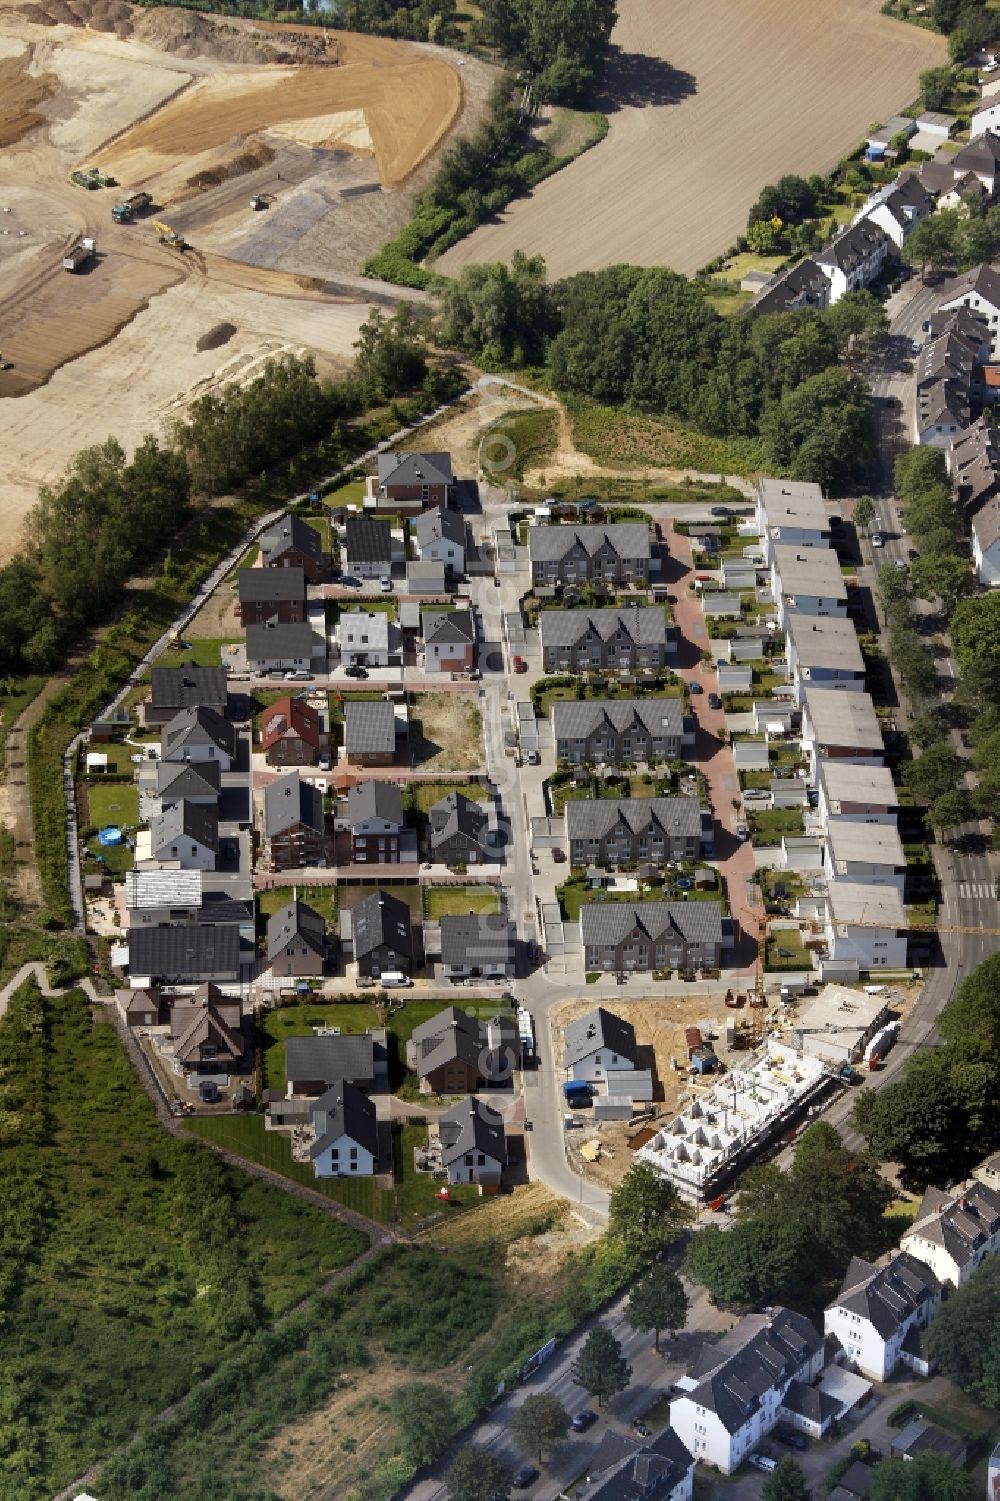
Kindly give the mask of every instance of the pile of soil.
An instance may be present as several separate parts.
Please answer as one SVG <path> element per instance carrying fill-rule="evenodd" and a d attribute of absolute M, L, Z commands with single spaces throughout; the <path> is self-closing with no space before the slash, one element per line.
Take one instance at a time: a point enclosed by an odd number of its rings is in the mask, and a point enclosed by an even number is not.
<path fill-rule="evenodd" d="M 0 149 L 12 145 L 34 127 L 43 122 L 44 117 L 38 107 L 56 91 L 57 80 L 49 74 L 34 76 L 27 72 L 31 52 L 19 57 L 0 58 Z"/>
<path fill-rule="evenodd" d="M 230 341 L 237 332 L 236 326 L 230 322 L 223 321 L 217 324 L 210 330 L 196 340 L 196 349 L 200 352 L 216 349 L 222 347 Z"/>
<path fill-rule="evenodd" d="M 41 26 L 69 25 L 136 39 L 182 58 L 208 57 L 231 63 L 311 64 L 315 66 L 336 65 L 340 60 L 338 43 L 320 30 L 299 29 L 284 31 L 256 29 L 254 23 L 168 7 L 141 8 L 128 4 L 126 0 L 29 0 L 18 12 L 23 19 Z"/>
<path fill-rule="evenodd" d="M 273 161 L 276 153 L 270 146 L 261 141 L 251 141 L 246 147 L 230 160 L 219 166 L 202 170 L 186 180 L 186 185 L 201 191 L 220 186 L 222 182 L 257 170 Z"/>

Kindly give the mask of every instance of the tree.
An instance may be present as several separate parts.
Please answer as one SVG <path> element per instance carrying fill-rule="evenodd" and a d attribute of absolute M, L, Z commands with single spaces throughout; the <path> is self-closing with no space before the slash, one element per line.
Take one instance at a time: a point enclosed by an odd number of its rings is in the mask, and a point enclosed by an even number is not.
<path fill-rule="evenodd" d="M 430 1464 L 445 1452 L 460 1426 L 452 1399 L 446 1392 L 429 1383 L 411 1382 L 397 1389 L 391 1398 L 391 1410 L 398 1427 L 403 1452 L 410 1463 L 415 1466 Z"/>
<path fill-rule="evenodd" d="M 725 1231 L 713 1226 L 695 1232 L 689 1242 L 684 1264 L 685 1275 L 706 1287 L 714 1303 L 748 1307 L 760 1307 L 787 1297 L 793 1298 L 809 1284 L 815 1269 L 815 1250 L 812 1236 L 806 1227 L 794 1219 L 772 1217 L 766 1220 L 752 1220 Z"/>
<path fill-rule="evenodd" d="M 603 67 L 610 37 L 617 15 L 615 0 L 508 0 L 484 0 L 481 19 L 476 28 L 477 38 L 500 48 L 509 59 L 523 64 L 539 77 L 541 96 L 557 103 L 575 103 L 584 98 Z"/>
<path fill-rule="evenodd" d="M 885 1459 L 873 1468 L 871 1484 L 867 1494 L 870 1501 L 978 1501 L 979 1491 L 971 1474 L 956 1468 L 950 1459 L 940 1454 L 926 1453 L 909 1460 Z"/>
<path fill-rule="evenodd" d="M 962 7 L 962 0 L 933 0 L 932 13 L 935 25 L 944 33 L 950 33 L 958 23 Z"/>
<path fill-rule="evenodd" d="M 820 483 L 829 493 L 841 492 L 868 467 L 875 451 L 870 394 L 863 383 L 843 368 L 827 368 L 786 391 L 779 402 L 767 410 L 761 423 L 761 434 L 767 439 L 774 461 L 788 470 L 792 478 Z"/>
<path fill-rule="evenodd" d="M 485 1448 L 470 1444 L 458 1452 L 445 1477 L 451 1501 L 509 1501 L 512 1481 L 512 1472 L 502 1460 Z"/>
<path fill-rule="evenodd" d="M 881 343 L 888 331 L 889 323 L 884 304 L 867 289 L 850 292 L 825 310 L 825 319 L 834 331 L 839 349 L 845 351 L 852 337 L 861 344 L 864 350 L 870 351 Z"/>
<path fill-rule="evenodd" d="M 791 1455 L 784 1455 L 773 1472 L 765 1481 L 761 1491 L 762 1501 L 812 1501 L 812 1493 L 807 1484 L 805 1474 L 796 1460 Z"/>
<path fill-rule="evenodd" d="M 768 219 L 759 219 L 749 226 L 746 235 L 747 245 L 750 250 L 758 254 L 773 254 L 780 248 L 783 232 L 783 222 L 778 216 Z"/>
<path fill-rule="evenodd" d="M 591 1395 L 597 1398 L 599 1406 L 627 1388 L 631 1379 L 631 1368 L 624 1358 L 619 1341 L 602 1325 L 592 1330 L 572 1367 L 573 1380 Z"/>
<path fill-rule="evenodd" d="M 943 65 L 926 70 L 920 74 L 919 81 L 920 93 L 925 109 L 935 111 L 944 109 L 948 103 L 956 82 L 956 71 L 951 65 Z"/>
<path fill-rule="evenodd" d="M 427 371 L 425 340 L 412 304 L 403 301 L 389 319 L 376 307 L 361 328 L 355 345 L 357 374 L 368 391 L 375 399 L 383 399 L 413 388 L 422 381 Z"/>
<path fill-rule="evenodd" d="M 974 577 L 967 559 L 945 554 L 919 556 L 911 568 L 914 590 L 919 599 L 939 599 L 947 615 L 951 615 L 960 599 L 972 593 L 974 586 Z"/>
<path fill-rule="evenodd" d="M 876 511 L 874 503 L 871 497 L 867 495 L 862 495 L 855 504 L 853 517 L 856 527 L 863 532 L 867 531 L 876 517 Z"/>
<path fill-rule="evenodd" d="M 671 1268 L 661 1264 L 653 1267 L 632 1290 L 626 1309 L 625 1317 L 631 1328 L 640 1332 L 654 1331 L 654 1349 L 659 1350 L 659 1334 L 664 1328 L 673 1332 L 685 1326 L 688 1309 L 688 1300 L 681 1280 Z"/>
<path fill-rule="evenodd" d="M 941 1049 L 918 1055 L 909 1060 L 901 1078 L 879 1090 L 863 1091 L 855 1103 L 852 1119 L 857 1130 L 865 1137 L 873 1154 L 882 1160 L 900 1162 L 922 1179 L 939 1180 L 953 1176 L 957 1149 L 965 1128 L 963 1104 L 955 1089 L 949 1061 Z M 968 1147 L 963 1148 L 960 1156 L 967 1157 Z"/>
<path fill-rule="evenodd" d="M 943 837 L 948 830 L 954 830 L 971 818 L 973 813 L 971 796 L 965 788 L 956 788 L 942 794 L 932 802 L 928 810 L 928 817 L 932 827 L 937 834 Z"/>
<path fill-rule="evenodd" d="M 552 292 L 546 281 L 544 260 L 541 256 L 528 257 L 519 251 L 514 254 L 509 268 L 499 263 L 466 266 L 458 277 L 447 282 L 439 300 L 442 316 L 441 343 L 486 358 L 488 363 L 535 364 L 544 360 L 549 340 L 559 327 Z"/>
<path fill-rule="evenodd" d="M 928 269 L 956 263 L 958 259 L 958 246 L 962 228 L 962 215 L 956 210 L 941 210 L 927 218 L 915 228 L 904 244 L 900 254 L 905 265 L 920 268 L 921 279 L 925 281 Z"/>
<path fill-rule="evenodd" d="M 662 1249 L 676 1241 L 682 1227 L 691 1220 L 691 1210 L 682 1203 L 675 1187 L 648 1162 L 635 1162 L 612 1193 L 609 1208 L 609 1236 L 620 1243 L 627 1257 L 638 1263 L 648 1262 Z"/>
<path fill-rule="evenodd" d="M 898 569 L 892 564 L 881 565 L 878 571 L 877 584 L 880 603 L 887 614 L 895 603 L 909 600 L 912 596 L 912 587 L 908 569 Z"/>
<path fill-rule="evenodd" d="M 948 48 L 950 62 L 954 65 L 961 66 L 975 49 L 975 41 L 971 32 L 964 28 L 953 31 L 949 37 Z"/>
<path fill-rule="evenodd" d="M 1000 594 L 992 593 L 962 600 L 958 603 L 953 613 L 950 626 L 950 635 L 956 662 L 964 676 L 971 680 L 992 699 L 997 697 L 997 688 L 1000 683 Z"/>
<path fill-rule="evenodd" d="M 551 1448 L 566 1436 L 569 1425 L 569 1417 L 563 1404 L 554 1396 L 544 1393 L 529 1395 L 513 1414 L 510 1425 L 515 1440 L 520 1446 L 536 1455 L 538 1462 L 542 1461 L 544 1451 Z"/>
<path fill-rule="evenodd" d="M 997 1329 L 1000 1322 L 1000 1260 L 988 1256 L 966 1282 L 943 1304 L 928 1332 L 928 1347 L 944 1374 L 952 1379 L 964 1390 L 983 1400 L 983 1383 L 991 1353 L 998 1343 Z"/>
<path fill-rule="evenodd" d="M 959 757 L 948 742 L 942 742 L 929 748 L 903 768 L 903 782 L 922 801 L 929 804 L 945 793 L 953 790 L 961 781 L 964 769 Z"/>

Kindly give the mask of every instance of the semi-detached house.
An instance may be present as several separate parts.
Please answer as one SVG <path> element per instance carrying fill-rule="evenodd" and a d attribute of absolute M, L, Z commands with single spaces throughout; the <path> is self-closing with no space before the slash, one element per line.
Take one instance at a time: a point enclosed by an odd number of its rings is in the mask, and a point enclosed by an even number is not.
<path fill-rule="evenodd" d="M 908 954 L 908 921 L 902 897 L 895 887 L 845 879 L 831 882 L 822 903 L 825 940 L 829 958 L 839 963 L 856 964 L 861 973 L 881 970 L 899 970 L 906 967 Z"/>
<path fill-rule="evenodd" d="M 802 708 L 802 747 L 810 759 L 810 776 L 815 778 L 819 762 L 824 759 L 883 764 L 884 742 L 871 695 L 861 692 L 844 693 L 835 689 L 810 686 L 804 690 Z"/>
<path fill-rule="evenodd" d="M 830 519 L 820 486 L 814 483 L 785 480 L 765 477 L 758 481 L 756 513 L 756 523 L 761 540 L 765 563 L 771 564 L 773 547 L 778 544 L 799 547 L 829 547 L 831 537 Z"/>
<path fill-rule="evenodd" d="M 567 1024 L 564 1030 L 563 1064 L 569 1079 L 607 1085 L 609 1092 L 614 1093 L 614 1074 L 636 1070 L 639 1055 L 634 1030 L 630 1023 L 602 1007 L 598 1008 Z"/>
<path fill-rule="evenodd" d="M 705 845 L 711 843 L 711 821 L 694 796 L 625 799 L 568 799 L 565 809 L 565 827 L 571 863 L 575 865 L 614 866 L 644 861 L 693 860 L 705 853 Z"/>
<path fill-rule="evenodd" d="M 992 265 L 982 264 L 944 284 L 938 311 L 949 311 L 964 307 L 979 315 L 989 329 L 990 343 L 990 357 L 994 359 L 1000 358 L 1000 273 Z"/>
<path fill-rule="evenodd" d="M 819 797 L 818 806 L 824 827 L 837 819 L 865 824 L 896 824 L 899 800 L 891 772 L 887 767 L 839 761 L 821 760 L 818 765 L 816 779 Z"/>
<path fill-rule="evenodd" d="M 935 210 L 935 199 L 915 172 L 903 172 L 895 179 L 881 188 L 869 198 L 854 220 L 855 225 L 866 220 L 881 229 L 899 251 L 915 228 Z"/>
<path fill-rule="evenodd" d="M 824 868 L 829 882 L 846 881 L 880 887 L 891 887 L 903 896 L 906 872 L 906 860 L 900 836 L 895 824 L 883 823 L 870 825 L 846 820 L 834 820 L 827 829 L 824 851 Z"/>
<path fill-rule="evenodd" d="M 533 584 L 576 583 L 595 580 L 620 584 L 639 584 L 648 581 L 650 566 L 650 537 L 647 523 L 624 523 L 612 525 L 563 525 L 530 527 L 528 535 L 528 549 Z"/>
<path fill-rule="evenodd" d="M 901 1239 L 901 1249 L 910 1253 L 930 1268 L 941 1282 L 956 1287 L 963 1285 L 988 1256 L 996 1256 L 1000 1250 L 1000 1192 L 973 1179 L 948 1190 L 929 1187 L 925 1192 L 909 1230 Z"/>
<path fill-rule="evenodd" d="M 833 305 L 849 292 L 865 288 L 878 278 L 890 252 L 892 242 L 881 227 L 867 219 L 863 219 L 836 236 L 814 259 L 830 284 L 829 303 Z"/>
<path fill-rule="evenodd" d="M 673 627 L 668 628 L 663 606 L 632 606 L 624 609 L 571 610 L 543 609 L 538 618 L 544 670 L 548 672 L 581 672 L 654 670 L 663 666 L 669 653 L 677 650 Z"/>
<path fill-rule="evenodd" d="M 688 902 L 586 902 L 580 908 L 581 937 L 586 970 L 615 973 L 675 969 L 684 972 L 718 968 L 722 941 L 721 910 L 717 902 L 696 900 Z"/>
<path fill-rule="evenodd" d="M 677 759 L 682 755 L 684 721 L 681 699 L 667 698 L 596 700 L 556 700 L 552 707 L 553 734 L 558 760 L 580 764 L 634 764 Z"/>
<path fill-rule="evenodd" d="M 935 1315 L 941 1300 L 941 1282 L 927 1263 L 904 1251 L 897 1251 L 881 1268 L 858 1257 L 853 1257 L 836 1300 L 827 1307 L 824 1318 L 825 1333 L 838 1339 L 848 1364 L 873 1381 L 883 1382 L 889 1379 L 899 1363 L 912 1364 L 920 1330 L 925 1329 Z"/>
<path fill-rule="evenodd" d="M 854 623 L 846 617 L 805 615 L 794 609 L 785 615 L 785 650 L 789 674 L 796 691 L 797 701 L 801 704 L 806 687 L 815 686 L 848 691 L 865 691 L 865 665 Z"/>
<path fill-rule="evenodd" d="M 836 554 L 832 549 L 778 544 L 773 547 L 771 559 L 771 586 L 779 624 L 784 626 L 788 612 L 795 611 L 800 614 L 816 616 L 847 616 L 847 586 Z"/>

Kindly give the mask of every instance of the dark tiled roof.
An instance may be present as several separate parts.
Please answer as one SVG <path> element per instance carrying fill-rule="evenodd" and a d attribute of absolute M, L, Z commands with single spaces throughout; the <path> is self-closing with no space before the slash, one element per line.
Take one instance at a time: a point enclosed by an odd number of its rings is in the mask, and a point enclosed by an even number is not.
<path fill-rule="evenodd" d="M 411 1042 L 418 1075 L 424 1076 L 454 1059 L 473 1067 L 479 1068 L 482 1049 L 481 1029 L 478 1021 L 457 1007 L 448 1007 L 412 1031 Z"/>
<path fill-rule="evenodd" d="M 719 944 L 721 940 L 721 908 L 717 902 L 696 900 L 688 902 L 586 902 L 580 908 L 581 933 L 583 945 L 617 945 L 637 928 L 653 941 L 679 939 L 692 944 Z"/>
<path fill-rule="evenodd" d="M 238 596 L 241 603 L 274 603 L 286 601 L 301 601 L 305 599 L 306 591 L 304 571 L 299 567 L 287 568 L 244 568 L 238 572 Z"/>
<path fill-rule="evenodd" d="M 206 796 L 210 794 L 218 795 L 221 785 L 221 765 L 218 761 L 177 762 L 159 760 L 157 764 L 157 793 L 164 799 L 178 800 L 188 796 Z"/>
<path fill-rule="evenodd" d="M 906 1252 L 896 1253 L 886 1267 L 878 1268 L 858 1257 L 852 1259 L 835 1305 L 868 1320 L 883 1338 L 888 1339 L 902 1328 L 916 1311 L 940 1295 L 940 1284 L 936 1276 L 926 1264 Z"/>
<path fill-rule="evenodd" d="M 151 700 L 153 707 L 158 710 L 194 708 L 203 703 L 223 710 L 227 700 L 227 675 L 224 669 L 188 666 L 173 668 L 153 668 L 151 674 L 152 691 Z"/>
<path fill-rule="evenodd" d="M 559 561 L 578 545 L 592 558 L 606 545 L 622 559 L 650 559 L 649 526 L 645 523 L 625 523 L 615 525 L 585 525 L 531 526 L 528 531 L 529 557 L 531 561 Z"/>
<path fill-rule="evenodd" d="M 478 842 L 488 825 L 489 819 L 486 804 L 469 798 L 459 792 L 450 792 L 429 810 L 430 842 L 432 849 L 460 834 Z"/>
<path fill-rule="evenodd" d="M 302 779 L 297 771 L 291 771 L 264 787 L 264 838 L 270 839 L 301 824 L 317 833 L 324 832 L 323 794 L 320 790 Z"/>
<path fill-rule="evenodd" d="M 825 249 L 818 253 L 815 258 L 818 264 L 836 267 L 846 274 L 850 274 L 864 263 L 881 248 L 889 244 L 888 238 L 881 228 L 867 220 L 862 220 L 835 237 Z"/>
<path fill-rule="evenodd" d="M 440 923 L 442 962 L 449 965 L 466 965 L 470 967 L 491 966 L 498 963 L 512 967 L 514 960 L 515 928 L 504 914 L 462 914 L 442 916 Z"/>
<path fill-rule="evenodd" d="M 378 456 L 378 478 L 380 485 L 399 485 L 403 486 L 452 484 L 454 478 L 450 454 L 446 452 L 422 452 L 418 453 L 385 453 Z"/>
<path fill-rule="evenodd" d="M 290 512 L 260 537 L 260 551 L 265 564 L 269 565 L 271 559 L 280 557 L 290 550 L 297 551 L 319 562 L 322 556 L 322 547 L 319 532 L 298 515 Z"/>
<path fill-rule="evenodd" d="M 621 822 L 635 835 L 660 828 L 670 836 L 699 837 L 702 825 L 702 814 L 697 798 L 692 796 L 626 799 L 569 799 L 565 806 L 567 839 L 603 838 Z"/>
<path fill-rule="evenodd" d="M 664 698 L 589 700 L 556 700 L 553 705 L 553 732 L 556 740 L 588 738 L 597 728 L 610 725 L 620 734 L 638 724 L 653 738 L 680 736 L 683 730 L 683 714 L 682 701 L 675 697 Z"/>
<path fill-rule="evenodd" d="M 375 1104 L 371 1099 L 347 1080 L 337 1079 L 313 1105 L 312 1114 L 316 1138 L 310 1148 L 310 1157 L 314 1160 L 341 1138 L 345 1136 L 377 1158 L 378 1152 L 378 1130 Z"/>
<path fill-rule="evenodd" d="M 620 629 L 627 639 L 638 645 L 666 645 L 666 616 L 662 606 L 636 606 L 622 609 L 567 609 L 541 610 L 539 617 L 539 628 L 543 647 L 574 646 L 592 630 L 602 642 L 609 642 Z"/>
<path fill-rule="evenodd" d="M 443 507 L 435 507 L 416 518 L 415 533 L 420 547 L 424 548 L 436 540 L 444 539 L 464 549 L 466 538 L 466 526 L 464 518 L 458 513 Z"/>
<path fill-rule="evenodd" d="M 355 958 L 359 958 L 384 945 L 404 956 L 412 956 L 412 937 L 410 908 L 406 904 L 382 889 L 377 889 L 351 908 L 351 927 Z"/>
<path fill-rule="evenodd" d="M 272 624 L 251 623 L 246 629 L 246 652 L 248 663 L 264 663 L 271 661 L 302 660 L 308 662 L 313 654 L 314 632 L 309 622 L 276 623 Z"/>
<path fill-rule="evenodd" d="M 396 783 L 372 779 L 355 784 L 348 791 L 346 799 L 346 815 L 352 827 L 377 818 L 396 827 L 402 827 L 404 820 L 400 787 Z"/>
<path fill-rule="evenodd" d="M 136 928 L 128 931 L 129 973 L 157 977 L 189 976 L 197 977 L 210 972 L 220 979 L 236 978 L 239 968 L 240 945 L 238 928 L 234 925 L 213 925 L 192 924 L 183 926 Z"/>
<path fill-rule="evenodd" d="M 503 1165 L 508 1160 L 503 1120 L 500 1115 L 474 1096 L 469 1096 L 440 1116 L 438 1123 L 444 1165 L 448 1166 L 470 1152 L 481 1152 Z"/>
<path fill-rule="evenodd" d="M 204 705 L 180 711 L 164 725 L 161 734 L 161 757 L 165 760 L 184 759 L 183 752 L 186 747 L 194 745 L 213 745 L 233 759 L 236 755 L 237 737 L 235 728 L 212 708 Z"/>
<path fill-rule="evenodd" d="M 326 926 L 323 917 L 307 904 L 297 900 L 293 900 L 271 915 L 267 922 L 266 951 L 267 959 L 270 963 L 293 941 L 300 941 L 321 956 L 325 953 L 325 942 Z"/>
<path fill-rule="evenodd" d="M 347 517 L 345 532 L 345 545 L 348 558 L 352 565 L 360 562 L 371 563 L 391 563 L 391 527 L 389 522 L 365 515 Z"/>
<path fill-rule="evenodd" d="M 304 1036 L 288 1037 L 285 1046 L 286 1078 L 290 1084 L 320 1080 L 330 1086 L 337 1079 L 371 1082 L 375 1076 L 375 1041 L 370 1033 L 336 1036 Z"/>
<path fill-rule="evenodd" d="M 787 1309 L 779 1309 L 766 1319 L 752 1317 L 744 1322 L 750 1334 L 741 1340 L 739 1325 L 733 1339 L 726 1342 L 730 1349 L 686 1396 L 694 1403 L 716 1413 L 726 1430 L 732 1435 L 744 1426 L 758 1409 L 766 1392 L 783 1388 L 823 1345 L 823 1339 L 807 1319 Z M 702 1363 L 708 1365 L 720 1351 L 704 1350 Z"/>
<path fill-rule="evenodd" d="M 173 804 L 151 820 L 151 848 L 154 857 L 158 857 L 160 852 L 184 839 L 193 841 L 214 852 L 218 850 L 218 805 L 194 803 L 182 798 L 179 802 Z"/>
<path fill-rule="evenodd" d="M 348 754 L 393 754 L 395 750 L 395 716 L 392 703 L 385 700 L 348 700 L 344 702 L 345 747 Z"/>
<path fill-rule="evenodd" d="M 564 1029 L 564 1044 L 563 1065 L 567 1068 L 598 1050 L 608 1050 L 634 1064 L 638 1060 L 634 1028 L 631 1024 L 603 1008 L 599 1007 L 567 1025 Z"/>
<path fill-rule="evenodd" d="M 470 610 L 457 610 L 455 611 L 423 611 L 421 615 L 421 626 L 426 646 L 435 643 L 468 645 L 476 640 L 475 626 Z"/>

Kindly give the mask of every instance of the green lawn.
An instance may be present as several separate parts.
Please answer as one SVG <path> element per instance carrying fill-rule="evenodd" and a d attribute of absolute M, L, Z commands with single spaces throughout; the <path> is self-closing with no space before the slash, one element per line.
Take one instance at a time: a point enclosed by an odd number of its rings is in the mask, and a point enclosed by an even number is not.
<path fill-rule="evenodd" d="M 415 1173 L 413 1162 L 413 1148 L 426 1142 L 426 1128 L 420 1124 L 394 1128 L 393 1137 L 395 1183 L 392 1189 L 378 1189 L 373 1179 L 317 1178 L 310 1164 L 292 1162 L 290 1140 L 284 1132 L 267 1132 L 262 1115 L 208 1117 L 188 1122 L 189 1128 L 198 1138 L 222 1145 L 361 1214 L 382 1223 L 395 1222 L 411 1230 L 439 1208 L 435 1195 L 441 1184 L 432 1175 Z M 471 1205 L 478 1197 L 468 1189 L 451 1191 L 453 1200 Z"/>
<path fill-rule="evenodd" d="M 765 969 L 776 971 L 792 971 L 812 968 L 812 955 L 803 947 L 797 930 L 780 931 L 768 940 L 766 947 Z M 787 952 L 778 953 L 779 949 Z"/>
<path fill-rule="evenodd" d="M 125 829 L 135 829 L 139 823 L 139 789 L 132 783 L 108 782 L 104 783 L 92 781 L 87 783 L 87 799 L 89 807 L 89 822 L 100 829 L 112 825 L 117 825 Z"/>
<path fill-rule="evenodd" d="M 191 650 L 186 650 L 178 646 L 169 646 L 156 660 L 155 666 L 160 667 L 195 666 L 204 667 L 218 667 L 224 663 L 223 647 L 239 643 L 240 637 L 229 638 L 190 638 Z"/>
<path fill-rule="evenodd" d="M 336 929 L 338 906 L 338 887 L 333 883 L 315 886 L 300 886 L 296 888 L 298 898 L 325 917 L 328 929 Z M 292 900 L 293 887 L 276 887 L 257 893 L 258 913 L 265 918 L 284 907 Z"/>
<path fill-rule="evenodd" d="M 542 466 L 555 449 L 558 439 L 558 414 L 554 408 L 534 407 L 528 410 L 509 412 L 485 431 L 480 444 L 481 462 L 487 479 L 494 484 L 503 484 L 522 477 L 526 469 Z"/>
<path fill-rule="evenodd" d="M 344 482 L 324 492 L 324 500 L 327 505 L 334 508 L 345 506 L 361 507 L 365 495 L 366 487 L 364 478 Z"/>
<path fill-rule="evenodd" d="M 798 836 L 804 833 L 803 811 L 799 807 L 788 809 L 770 809 L 758 811 L 748 808 L 747 815 L 748 824 L 753 842 L 765 846 L 779 844 L 783 836 Z"/>
<path fill-rule="evenodd" d="M 344 1034 L 358 1034 L 385 1025 L 394 1041 L 396 1056 L 390 1055 L 390 1081 L 401 1078 L 405 1067 L 405 1045 L 415 1027 L 428 1020 L 442 1010 L 446 1002 L 442 1000 L 408 1000 L 400 1010 L 394 1011 L 387 1021 L 374 1005 L 358 1002 L 328 1002 L 298 1001 L 291 1005 L 268 1010 L 260 1022 L 260 1032 L 263 1060 L 264 1087 L 284 1091 L 286 1087 L 285 1064 L 285 1041 L 292 1036 L 309 1036 L 315 1026 L 338 1026 Z"/>
<path fill-rule="evenodd" d="M 494 887 L 482 883 L 470 886 L 428 887 L 424 889 L 424 916 L 433 921 L 447 915 L 464 915 L 470 912 L 481 913 L 496 913 L 502 909 L 498 893 Z"/>
<path fill-rule="evenodd" d="M 80 771 L 88 777 L 88 783 L 99 782 L 109 776 L 134 777 L 137 768 L 130 758 L 135 754 L 139 754 L 134 745 L 121 742 L 99 743 L 95 742 L 89 748 L 92 752 L 107 755 L 108 767 L 106 772 L 86 772 L 85 751 L 81 752 Z"/>
<path fill-rule="evenodd" d="M 0 1072 L 6 1080 L 6 1108 L 17 1113 L 18 1127 L 0 1135 L 0 1236 L 4 1249 L 4 1379 L 19 1397 L 7 1416 L 0 1465 L 0 1494 L 21 1501 L 45 1501 L 132 1436 L 145 1422 L 232 1356 L 364 1249 L 365 1237 L 318 1210 L 225 1165 L 216 1155 L 163 1131 L 112 1026 L 92 1012 L 80 991 L 43 1001 L 33 984 L 21 988 L 0 1028 Z"/>

